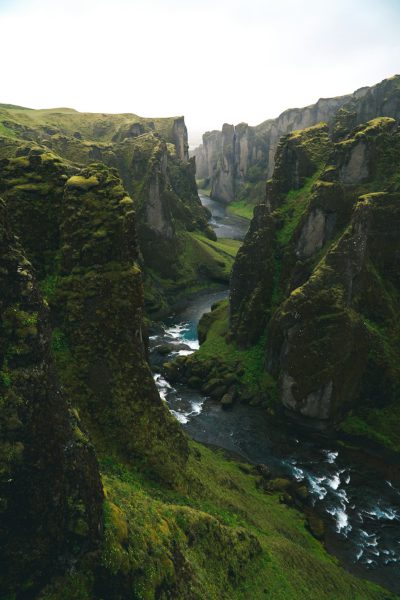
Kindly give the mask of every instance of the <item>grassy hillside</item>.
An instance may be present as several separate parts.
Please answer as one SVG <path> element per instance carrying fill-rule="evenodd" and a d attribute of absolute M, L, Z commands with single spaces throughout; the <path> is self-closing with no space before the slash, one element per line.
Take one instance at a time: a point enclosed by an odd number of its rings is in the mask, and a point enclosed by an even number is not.
<path fill-rule="evenodd" d="M 132 113 L 118 114 L 80 112 L 70 108 L 32 109 L 4 104 L 0 104 L 0 134 L 8 136 L 18 136 L 25 137 L 30 132 L 37 130 L 38 134 L 51 135 L 58 133 L 72 136 L 76 135 L 89 141 L 111 142 L 116 134 L 125 130 L 135 124 L 142 127 L 144 132 L 154 131 L 158 133 L 169 142 L 173 142 L 172 129 L 175 119 L 180 117 L 156 118 L 144 118 Z"/>
<path fill-rule="evenodd" d="M 250 466 L 226 459 L 223 455 L 192 442 L 185 484 L 179 489 L 169 490 L 143 477 L 134 467 L 120 464 L 111 457 L 102 458 L 102 474 L 105 492 L 105 543 L 100 559 L 101 568 L 94 574 L 89 562 L 70 575 L 58 580 L 40 595 L 40 600 L 88 600 L 98 596 L 113 599 L 133 598 L 137 599 L 212 600 L 292 600 L 296 599 L 347 600 L 389 599 L 395 597 L 377 586 L 355 578 L 341 569 L 337 562 L 308 531 L 303 514 L 280 503 L 280 493 L 262 491 L 257 485 L 259 477 Z"/>

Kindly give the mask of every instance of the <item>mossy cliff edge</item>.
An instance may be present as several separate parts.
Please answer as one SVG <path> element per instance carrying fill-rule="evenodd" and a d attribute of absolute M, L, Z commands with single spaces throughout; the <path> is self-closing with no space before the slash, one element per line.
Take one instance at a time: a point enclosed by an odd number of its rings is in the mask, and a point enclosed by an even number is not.
<path fill-rule="evenodd" d="M 367 439 L 397 454 L 400 450 L 398 428 L 400 377 L 398 366 L 400 335 L 397 316 L 399 311 L 400 193 L 400 130 L 395 119 L 381 117 L 360 125 L 333 141 L 325 124 L 286 135 L 279 143 L 273 179 L 268 182 L 266 198 L 257 208 L 248 234 L 237 256 L 232 275 L 228 341 L 245 352 L 261 345 L 263 349 L 262 367 L 265 375 L 277 383 L 277 393 L 268 401 L 268 391 L 264 389 L 264 399 L 271 407 L 312 428 L 335 428 L 345 433 Z"/>
<path fill-rule="evenodd" d="M 206 132 L 203 136 L 203 143 L 191 153 L 196 158 L 197 176 L 203 186 L 209 186 L 211 197 L 230 204 L 233 211 L 253 208 L 264 196 L 265 180 L 271 177 L 274 171 L 276 153 L 280 138 L 292 131 L 300 130 L 326 121 L 336 137 L 346 131 L 379 116 L 385 116 L 397 119 L 400 117 L 400 76 L 396 75 L 374 86 L 362 88 L 349 95 L 332 98 L 321 98 L 315 104 L 302 108 L 288 109 L 275 119 L 270 119 L 256 126 L 249 126 L 246 122 L 235 126 L 224 123 L 221 131 Z"/>
<path fill-rule="evenodd" d="M 208 225 L 209 212 L 201 205 L 196 188 L 194 159 L 189 159 L 186 126 L 182 117 L 167 119 L 145 119 L 132 115 L 116 115 L 81 113 L 69 109 L 33 110 L 0 105 L 0 157 L 13 158 L 28 146 L 45 149 L 71 166 L 80 167 L 96 162 L 117 169 L 123 184 L 135 203 L 140 254 L 139 260 L 144 266 L 147 311 L 153 315 L 164 313 L 180 294 L 184 294 L 188 288 L 196 289 L 228 283 L 227 262 L 223 253 L 217 251 L 217 256 L 199 243 L 198 235 L 203 240 L 215 240 L 215 235 Z M 46 192 L 44 181 L 41 189 L 32 181 L 16 181 L 16 185 L 30 185 L 31 196 Z M 47 229 L 43 221 L 43 231 Z"/>
<path fill-rule="evenodd" d="M 9 600 L 31 599 L 52 600 L 198 599 L 247 598 L 317 598 L 382 599 L 391 597 L 385 590 L 345 573 L 312 535 L 303 514 L 282 504 L 280 486 L 266 486 L 259 473 L 189 441 L 157 393 L 146 358 L 147 338 L 143 321 L 144 299 L 136 225 L 135 203 L 121 181 L 120 172 L 101 161 L 84 166 L 51 151 L 43 144 L 8 137 L 1 162 L 0 253 L 0 509 L 1 555 L 0 596 Z M 207 244 L 198 232 L 199 244 Z"/>
<path fill-rule="evenodd" d="M 0 304 L 1 313 L 0 336 L 0 421 L 1 425 L 0 448 L 0 553 L 2 566 L 0 580 L 1 598 L 7 597 L 7 591 L 15 590 L 22 594 L 31 586 L 34 590 L 47 582 L 48 574 L 69 568 L 85 553 L 96 552 L 99 548 L 103 527 L 102 509 L 103 495 L 97 459 L 76 412 L 71 409 L 66 392 L 61 389 L 51 350 L 51 331 L 49 325 L 49 310 L 39 291 L 33 268 L 11 230 L 3 201 L 0 204 Z"/>

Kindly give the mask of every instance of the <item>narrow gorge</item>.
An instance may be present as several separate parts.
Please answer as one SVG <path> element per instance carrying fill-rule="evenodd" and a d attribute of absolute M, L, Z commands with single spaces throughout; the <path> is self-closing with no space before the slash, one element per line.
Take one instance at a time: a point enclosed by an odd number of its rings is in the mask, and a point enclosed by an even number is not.
<path fill-rule="evenodd" d="M 206 133 L 201 147 L 190 153 L 184 117 L 146 119 L 133 114 L 85 113 L 66 108 L 38 110 L 0 103 L 0 453 L 0 597 L 5 600 L 229 600 L 252 599 L 384 600 L 400 598 L 400 379 L 399 362 L 400 340 L 400 75 L 302 109 L 291 109 L 255 127 L 241 124 Z"/>

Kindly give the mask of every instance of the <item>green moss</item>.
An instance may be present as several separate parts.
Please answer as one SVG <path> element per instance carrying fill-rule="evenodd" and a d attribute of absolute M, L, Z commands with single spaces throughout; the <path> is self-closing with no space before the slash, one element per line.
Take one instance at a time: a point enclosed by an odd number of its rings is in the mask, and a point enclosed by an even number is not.
<path fill-rule="evenodd" d="M 247 349 L 240 348 L 229 337 L 229 313 L 228 300 L 220 302 L 212 312 L 212 318 L 204 341 L 197 352 L 190 357 L 194 361 L 207 362 L 216 359 L 222 364 L 224 369 L 238 374 L 239 385 L 243 385 L 250 393 L 262 393 L 274 404 L 276 394 L 276 385 L 273 379 L 264 369 L 265 351 L 266 342 L 265 337 L 261 337 L 257 344 Z"/>
<path fill-rule="evenodd" d="M 400 437 L 396 423 L 398 423 L 400 418 L 400 409 L 396 404 L 392 405 L 382 409 L 360 408 L 355 411 L 356 414 L 349 414 L 341 424 L 338 430 L 357 438 L 362 438 L 366 440 L 370 440 L 382 448 L 398 453 L 400 452 Z"/>
<path fill-rule="evenodd" d="M 219 453 L 192 442 L 185 482 L 179 490 L 171 490 L 145 478 L 140 471 L 120 463 L 111 456 L 103 458 L 101 466 L 106 497 L 105 509 L 105 542 L 100 555 L 101 568 L 94 572 L 87 567 L 79 567 L 70 575 L 66 575 L 41 594 L 41 600 L 64 600 L 68 591 L 73 600 L 87 600 L 94 589 L 101 589 L 102 597 L 112 600 L 119 598 L 193 600 L 260 600 L 264 598 L 284 600 L 317 598 L 323 600 L 382 600 L 394 597 L 374 584 L 355 578 L 342 569 L 335 558 L 327 554 L 322 545 L 308 532 L 303 514 L 280 503 L 280 492 L 265 493 L 257 487 L 257 477 L 249 468 L 246 475 L 238 463 L 227 459 Z"/>
<path fill-rule="evenodd" d="M 225 238 L 221 238 L 216 241 L 208 239 L 203 235 L 195 233 L 191 235 L 203 245 L 201 246 L 206 246 L 220 255 L 216 260 L 220 260 L 221 256 L 225 256 L 229 258 L 234 258 L 236 255 L 241 245 L 241 241 Z M 228 268 L 230 263 L 227 263 Z"/>
<path fill-rule="evenodd" d="M 159 309 L 160 305 L 166 306 L 165 298 L 173 303 L 177 301 L 181 295 L 185 296 L 202 289 L 208 289 L 213 285 L 228 284 L 235 256 L 241 243 L 235 240 L 223 239 L 216 241 L 211 240 L 201 233 L 191 232 L 180 232 L 178 238 L 178 245 L 174 251 L 178 250 L 178 262 L 175 266 L 176 274 L 173 280 L 160 277 L 157 272 L 147 268 L 147 281 L 146 285 L 148 308 L 153 304 Z M 164 254 L 164 259 L 170 262 L 171 256 L 166 250 Z M 164 300 L 159 294 L 160 287 L 163 292 Z"/>
<path fill-rule="evenodd" d="M 0 136 L 16 138 L 16 134 L 15 131 L 7 126 L 2 122 L 0 122 Z"/>
<path fill-rule="evenodd" d="M 283 220 L 283 224 L 277 233 L 277 239 L 280 245 L 284 247 L 288 244 L 292 236 L 299 224 L 310 202 L 312 190 L 320 175 L 321 171 L 319 170 L 311 177 L 307 178 L 305 183 L 300 189 L 289 191 L 280 205 L 275 211 L 274 215 Z"/>
<path fill-rule="evenodd" d="M 48 194 L 51 189 L 51 185 L 44 183 L 38 183 L 30 182 L 32 183 L 27 183 L 15 185 L 15 190 L 35 194 L 35 193 L 44 194 Z"/>
<path fill-rule="evenodd" d="M 90 189 L 99 185 L 99 181 L 96 176 L 91 176 L 87 178 L 80 176 L 74 176 L 69 178 L 66 184 L 68 188 L 74 188 L 79 189 L 85 191 Z"/>
<path fill-rule="evenodd" d="M 246 200 L 239 200 L 228 205 L 228 212 L 247 219 L 250 220 L 252 219 L 254 208 L 254 204 L 246 202 Z"/>
<path fill-rule="evenodd" d="M 53 273 L 48 275 L 45 279 L 38 283 L 42 294 L 48 303 L 53 301 L 55 299 L 58 285 L 60 281 L 60 275 Z"/>

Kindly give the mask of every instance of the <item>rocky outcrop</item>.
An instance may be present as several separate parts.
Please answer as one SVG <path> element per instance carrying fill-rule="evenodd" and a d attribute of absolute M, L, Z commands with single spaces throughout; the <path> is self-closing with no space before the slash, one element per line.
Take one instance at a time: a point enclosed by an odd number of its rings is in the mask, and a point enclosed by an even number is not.
<path fill-rule="evenodd" d="M 141 117 L 133 114 L 82 113 L 73 109 L 65 108 L 60 108 L 40 110 L 27 109 L 10 105 L 0 104 L 0 123 L 14 136 L 28 141 L 32 140 L 42 144 L 54 141 L 71 143 L 72 140 L 89 142 L 93 147 L 97 145 L 104 146 L 135 138 L 145 133 L 154 133 L 175 146 L 175 150 L 178 158 L 184 161 L 188 161 L 188 138 L 184 117 L 171 117 L 154 119 Z"/>
<path fill-rule="evenodd" d="M 292 292 L 287 301 L 280 307 L 271 324 L 271 337 L 269 353 L 269 365 L 276 374 L 278 369 L 281 381 L 282 405 L 292 413 L 318 421 L 334 422 L 345 414 L 358 398 L 364 374 L 369 363 L 368 356 L 377 340 L 365 320 L 367 311 L 375 320 L 382 307 L 371 303 L 370 292 L 372 265 L 379 263 L 381 275 L 389 271 L 391 278 L 398 267 L 383 246 L 385 235 L 390 241 L 396 238 L 400 229 L 400 194 L 382 193 L 362 196 L 355 207 L 350 225 L 337 244 L 330 250 L 306 283 Z"/>
<path fill-rule="evenodd" d="M 71 394 L 76 398 L 99 446 L 112 448 L 122 455 L 132 458 L 138 455 L 159 478 L 173 480 L 177 469 L 183 466 L 186 456 L 186 441 L 176 421 L 170 414 L 158 395 L 146 358 L 145 337 L 143 330 L 143 292 L 141 272 L 137 262 L 138 254 L 136 239 L 134 204 L 122 187 L 117 172 L 100 164 L 91 166 L 67 180 L 64 197 L 61 231 L 61 277 L 58 289 L 58 303 L 62 317 L 62 330 L 71 353 L 71 363 L 65 385 L 71 388 Z"/>
<path fill-rule="evenodd" d="M 396 407 L 399 373 L 393 361 L 400 338 L 395 316 L 398 306 L 399 285 L 397 259 L 399 255 L 400 207 L 398 168 L 400 153 L 400 134 L 397 122 L 393 118 L 381 117 L 357 127 L 334 143 L 329 137 L 327 127 L 321 125 L 285 136 L 279 143 L 273 178 L 267 188 L 266 200 L 257 207 L 250 229 L 234 266 L 230 304 L 231 333 L 241 346 L 252 346 L 261 336 L 266 335 L 266 369 L 279 383 L 281 405 L 289 416 L 313 427 L 335 426 L 352 410 L 386 410 L 387 404 Z M 381 425 L 391 431 L 390 424 Z"/>
<path fill-rule="evenodd" d="M 265 202 L 255 207 L 254 214 L 248 233 L 234 263 L 231 280 L 230 305 L 230 324 L 236 340 L 241 344 L 246 346 L 251 345 L 259 338 L 271 313 L 272 298 L 276 284 L 276 278 L 280 270 L 281 253 L 275 246 L 276 235 L 281 233 L 284 228 L 285 213 L 279 214 L 279 207 L 289 190 L 299 190 L 316 171 L 320 163 L 326 158 L 329 145 L 327 125 L 319 125 L 303 131 L 290 134 L 282 138 L 277 155 L 277 160 L 273 179 L 268 186 Z M 308 249 L 311 242 L 308 235 L 305 241 L 303 236 L 299 244 L 302 252 L 305 245 Z M 308 227 L 314 230 L 315 226 L 309 223 Z"/>
<path fill-rule="evenodd" d="M 55 192 L 54 197 L 59 198 L 61 194 L 52 187 L 65 185 L 65 181 L 59 179 L 75 172 L 78 165 L 88 165 L 94 162 L 100 162 L 118 170 L 124 186 L 136 203 L 138 240 L 147 278 L 146 305 L 149 312 L 156 313 L 174 299 L 174 288 L 180 285 L 183 273 L 192 278 L 190 285 L 197 285 L 198 273 L 189 274 L 187 264 L 191 259 L 189 232 L 196 232 L 215 240 L 215 235 L 208 224 L 209 212 L 202 207 L 196 188 L 194 159 L 188 159 L 187 131 L 183 117 L 167 119 L 143 119 L 134 115 L 89 115 L 71 111 L 15 111 L 0 107 L 0 120 L 5 115 L 14 119 L 12 133 L 21 137 L 0 137 L 0 156 L 14 161 L 13 170 L 20 179 L 19 192 L 25 199 L 18 216 L 14 213 L 17 229 L 19 217 L 25 222 L 37 219 L 40 209 L 36 203 L 34 208 L 30 201 L 32 194 L 42 194 L 46 215 L 50 215 L 48 199 Z M 43 148 L 48 149 L 49 165 L 54 172 L 54 181 L 44 184 L 40 192 L 35 182 L 36 170 L 44 171 Z M 44 238 L 57 233 L 41 214 L 40 227 Z M 57 174 L 53 166 L 57 157 L 62 160 L 64 172 Z M 40 246 L 37 235 L 33 231 L 33 243 Z M 52 211 L 59 212 L 57 202 L 53 200 Z M 53 246 L 57 246 L 57 239 L 53 239 Z M 20 167 L 16 173 L 17 159 Z M 46 254 L 50 247 L 46 244 Z M 44 264 L 41 259 L 36 264 Z"/>
<path fill-rule="evenodd" d="M 273 243 L 275 236 L 275 224 L 267 206 L 263 204 L 255 207 L 254 214 L 250 227 L 243 244 L 236 257 L 231 277 L 230 294 L 230 325 L 236 339 L 241 345 L 250 346 L 258 339 L 266 324 L 268 317 L 268 309 L 273 291 L 275 267 Z"/>
<path fill-rule="evenodd" d="M 203 144 L 198 148 L 200 149 L 194 151 L 194 155 L 196 158 L 196 174 L 198 178 L 207 179 L 210 181 L 214 170 L 216 167 L 221 149 L 221 132 L 216 130 L 203 134 Z"/>
<path fill-rule="evenodd" d="M 7 598 L 10 590 L 34 596 L 36 590 L 45 583 L 56 573 L 72 566 L 83 553 L 98 548 L 102 532 L 102 489 L 97 461 L 94 452 L 76 412 L 70 409 L 65 392 L 61 390 L 51 352 L 52 336 L 49 324 L 49 311 L 38 290 L 33 268 L 10 229 L 4 204 L 1 200 L 0 205 L 0 481 L 0 555 L 2 566 L 0 578 L 0 595 Z"/>
<path fill-rule="evenodd" d="M 221 138 L 221 152 L 214 175 L 212 186 L 212 196 L 224 202 L 229 202 L 234 194 L 235 179 L 236 175 L 235 156 L 235 151 L 236 139 L 235 130 L 232 125 L 224 124 L 222 129 Z"/>
<path fill-rule="evenodd" d="M 172 137 L 175 147 L 178 158 L 183 161 L 189 161 L 189 153 L 188 136 L 187 129 L 185 124 L 184 117 L 174 118 L 172 129 Z"/>
<path fill-rule="evenodd" d="M 397 119 L 400 117 L 400 76 L 395 76 L 369 88 L 361 88 L 352 94 L 334 98 L 321 99 L 316 103 L 307 107 L 286 110 L 278 118 L 269 120 L 255 127 L 243 123 L 234 127 L 225 124 L 222 130 L 204 134 L 202 145 L 193 151 L 198 166 L 197 177 L 208 182 L 211 188 L 211 196 L 228 203 L 241 198 L 254 203 L 263 199 L 263 186 L 259 185 L 273 175 L 276 152 L 280 138 L 292 131 L 308 128 L 320 122 L 326 122 L 337 136 L 376 117 L 385 116 Z M 230 137 L 234 140 L 233 151 L 229 150 L 233 143 L 225 138 L 229 127 Z"/>
<path fill-rule="evenodd" d="M 359 125 L 367 122 L 378 117 L 384 116 L 398 120 L 400 119 L 400 76 L 396 75 L 387 79 L 376 85 L 366 89 L 365 93 L 360 96 L 354 96 L 338 110 L 333 123 L 333 134 L 335 139 L 339 139 L 348 131 Z"/>
<path fill-rule="evenodd" d="M 3 193 L 18 234 L 28 249 L 41 276 L 43 289 L 47 291 L 55 325 L 56 355 L 63 385 L 80 410 L 83 421 L 99 448 L 109 449 L 129 457 L 141 456 L 141 462 L 164 479 L 172 480 L 177 472 L 177 465 L 185 463 L 186 442 L 178 426 L 159 397 L 146 358 L 146 337 L 143 331 L 143 288 L 136 232 L 135 204 L 123 187 L 117 171 L 100 163 L 83 169 L 72 168 L 68 163 L 42 148 L 21 148 L 21 156 L 1 162 Z"/>

